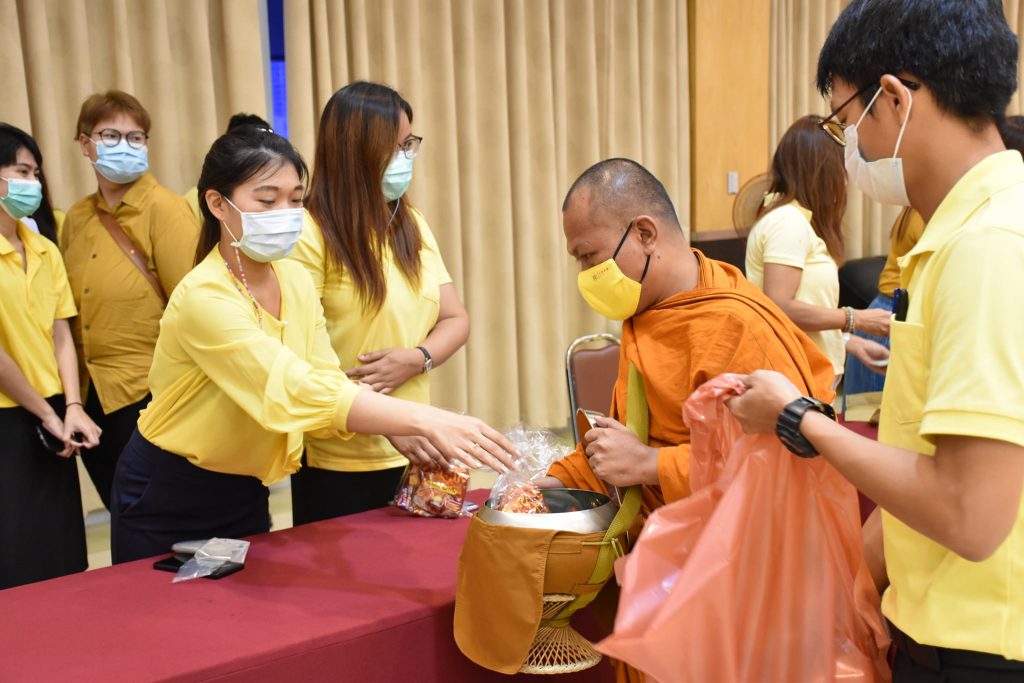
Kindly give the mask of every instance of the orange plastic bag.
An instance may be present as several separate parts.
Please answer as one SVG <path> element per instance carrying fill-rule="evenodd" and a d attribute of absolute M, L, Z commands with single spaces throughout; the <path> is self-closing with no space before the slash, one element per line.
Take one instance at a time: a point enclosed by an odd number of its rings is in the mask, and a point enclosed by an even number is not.
<path fill-rule="evenodd" d="M 773 435 L 745 435 L 723 402 L 745 390 L 736 376 L 724 374 L 702 385 L 686 402 L 683 416 L 691 431 L 692 450 L 690 473 L 693 495 L 658 509 L 649 517 L 634 549 L 617 566 L 622 591 L 613 635 L 598 644 L 597 649 L 646 673 L 649 682 L 705 681 L 732 682 L 889 681 L 890 673 L 884 657 L 888 642 L 879 613 L 879 598 L 863 560 L 857 491 L 822 458 L 795 458 Z"/>

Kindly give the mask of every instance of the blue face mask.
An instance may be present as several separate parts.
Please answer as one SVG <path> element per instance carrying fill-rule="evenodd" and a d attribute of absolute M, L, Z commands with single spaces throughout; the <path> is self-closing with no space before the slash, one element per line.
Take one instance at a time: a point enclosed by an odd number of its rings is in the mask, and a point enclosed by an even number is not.
<path fill-rule="evenodd" d="M 116 146 L 110 147 L 93 142 L 96 146 L 98 158 L 94 165 L 98 172 L 111 182 L 118 184 L 132 183 L 148 171 L 148 148 L 144 147 L 137 149 L 130 146 L 126 140 L 122 139 Z"/>
<path fill-rule="evenodd" d="M 385 170 L 382 183 L 383 192 L 388 202 L 396 200 L 405 194 L 412 179 L 413 159 L 407 158 L 404 152 L 398 151 Z"/>
<path fill-rule="evenodd" d="M 12 178 L 0 178 L 7 181 L 8 188 L 6 197 L 0 198 L 0 204 L 6 213 L 17 220 L 34 214 L 41 204 L 42 198 L 42 187 L 40 181 Z"/>

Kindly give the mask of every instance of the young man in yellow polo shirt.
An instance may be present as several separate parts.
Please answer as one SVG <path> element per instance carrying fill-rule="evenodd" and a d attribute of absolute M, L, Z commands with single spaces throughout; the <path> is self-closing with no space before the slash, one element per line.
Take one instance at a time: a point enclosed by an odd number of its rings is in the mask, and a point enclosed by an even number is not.
<path fill-rule="evenodd" d="M 748 432 L 775 432 L 798 456 L 822 455 L 882 508 L 885 567 L 889 583 L 881 603 L 898 647 L 894 681 L 1024 681 L 1024 512 L 1020 500 L 1024 475 L 1024 177 L 1024 162 L 1017 151 L 1006 151 L 997 126 L 1016 88 L 1017 44 L 997 0 L 854 0 L 835 23 L 819 57 L 817 87 L 832 98 L 833 115 L 823 122 L 823 132 L 846 146 L 849 179 L 884 203 L 910 204 L 927 223 L 921 239 L 900 261 L 901 280 L 892 327 L 892 351 L 883 398 L 878 444 L 836 425 L 780 375 L 762 370 L 747 377 L 749 391 L 729 404 Z"/>

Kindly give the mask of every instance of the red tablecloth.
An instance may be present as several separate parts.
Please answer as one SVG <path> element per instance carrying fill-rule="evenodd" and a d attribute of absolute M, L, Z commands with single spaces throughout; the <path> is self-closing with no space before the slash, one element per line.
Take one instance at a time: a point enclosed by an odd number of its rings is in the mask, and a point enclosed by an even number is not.
<path fill-rule="evenodd" d="M 839 422 L 852 431 L 862 436 L 875 440 L 878 438 L 878 427 L 864 422 L 845 422 L 840 414 Z M 877 506 L 871 499 L 858 491 L 862 523 L 867 520 L 868 517 Z"/>
<path fill-rule="evenodd" d="M 151 559 L 0 591 L 0 681 L 140 682 L 150 680 L 424 682 L 506 681 L 508 677 L 480 669 L 460 654 L 451 636 L 457 559 L 469 521 L 413 518 L 390 508 L 253 537 L 245 570 L 220 580 L 203 579 L 171 585 L 172 574 L 152 569 Z M 592 670 L 558 678 L 567 683 L 613 681 L 612 668 L 604 661 Z"/>

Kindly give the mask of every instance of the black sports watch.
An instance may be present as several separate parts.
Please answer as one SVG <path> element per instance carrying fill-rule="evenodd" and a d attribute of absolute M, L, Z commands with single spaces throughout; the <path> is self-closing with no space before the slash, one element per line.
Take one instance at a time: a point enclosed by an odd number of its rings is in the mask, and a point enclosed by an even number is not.
<path fill-rule="evenodd" d="M 422 352 L 424 357 L 424 361 L 421 372 L 424 374 L 428 372 L 432 369 L 433 365 L 433 361 L 431 356 L 427 349 L 422 346 L 418 346 L 417 349 Z"/>
<path fill-rule="evenodd" d="M 800 457 L 810 458 L 819 455 L 817 451 L 809 441 L 800 431 L 800 424 L 807 410 L 814 410 L 823 414 L 835 421 L 836 417 L 834 409 L 829 405 L 811 397 L 805 396 L 797 399 L 786 405 L 779 415 L 776 424 L 776 434 L 780 440 L 791 452 Z"/>

